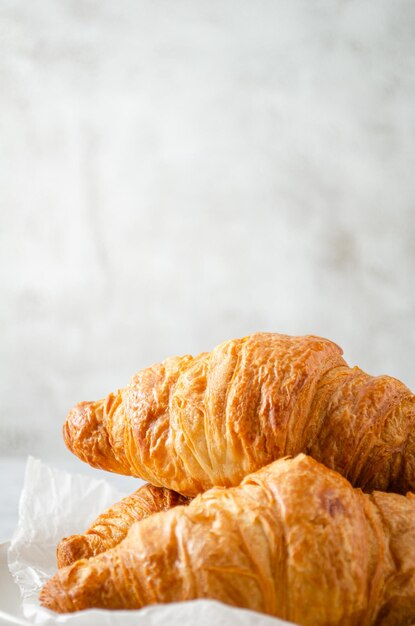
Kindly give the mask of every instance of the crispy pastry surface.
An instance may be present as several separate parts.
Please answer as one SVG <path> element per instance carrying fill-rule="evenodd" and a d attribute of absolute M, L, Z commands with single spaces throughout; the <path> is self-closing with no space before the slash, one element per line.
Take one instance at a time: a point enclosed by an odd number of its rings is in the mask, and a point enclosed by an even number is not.
<path fill-rule="evenodd" d="M 306 452 L 326 465 L 339 471 L 355 485 L 368 490 L 377 489 L 404 492 L 409 489 L 415 490 L 415 396 L 402 382 L 388 376 L 371 377 L 356 367 L 349 368 L 343 358 L 341 348 L 328 340 L 313 336 L 295 337 L 269 333 L 258 333 L 244 338 L 225 342 L 209 353 L 171 358 L 137 373 L 128 386 L 100 401 L 79 403 L 69 414 L 63 430 L 67 447 L 83 460 L 96 467 L 145 479 L 152 483 L 191 496 L 217 485 L 228 486 L 237 485 L 244 476 L 283 456 Z"/>
<path fill-rule="evenodd" d="M 238 488 L 214 488 L 197 497 L 187 506 L 179 506 L 133 525 L 125 539 L 116 547 L 88 560 L 81 560 L 59 571 L 44 587 L 41 593 L 41 604 L 55 611 L 70 612 L 93 607 L 112 609 L 136 609 L 151 604 L 211 597 L 229 604 L 267 613 L 306 626 L 403 626 L 415 620 L 415 497 L 383 493 L 363 494 L 340 475 L 303 454 L 293 459 L 282 459 L 246 477 Z"/>
<path fill-rule="evenodd" d="M 72 536 L 62 539 L 57 548 L 57 562 L 59 568 L 66 566 L 82 558 L 89 558 L 116 546 L 126 535 L 132 524 L 142 520 L 157 512 L 165 511 L 175 506 L 188 504 L 190 499 L 170 490 L 146 484 L 108 509 L 96 519 L 85 533 Z"/>

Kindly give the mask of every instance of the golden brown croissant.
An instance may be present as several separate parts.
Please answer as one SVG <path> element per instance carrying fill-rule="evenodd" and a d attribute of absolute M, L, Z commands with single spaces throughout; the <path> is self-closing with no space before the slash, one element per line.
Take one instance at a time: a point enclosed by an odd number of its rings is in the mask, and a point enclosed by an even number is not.
<path fill-rule="evenodd" d="M 353 487 L 342 476 L 303 454 L 292 460 L 282 459 L 246 477 L 238 488 L 214 488 L 197 497 L 187 507 L 180 506 L 133 525 L 125 539 L 116 547 L 89 560 L 81 560 L 59 571 L 44 587 L 41 593 L 41 604 L 55 611 L 68 612 L 94 607 L 111 609 L 140 608 L 148 604 L 208 598 L 270 614 L 302 625 L 319 626 L 371 626 L 404 626 L 415 618 L 415 497 L 378 492 L 368 495 Z"/>
<path fill-rule="evenodd" d="M 69 565 L 79 559 L 94 556 L 117 545 L 126 535 L 132 524 L 148 517 L 154 513 L 167 510 L 175 506 L 188 504 L 190 499 L 168 489 L 145 484 L 136 491 L 109 508 L 95 520 L 85 533 L 72 536 L 62 539 L 57 548 L 57 560 L 59 568 Z"/>
<path fill-rule="evenodd" d="M 368 489 L 404 491 L 415 488 L 415 396 L 404 384 L 388 376 L 373 377 L 356 368 L 348 367 L 338 346 L 328 340 L 312 336 L 296 337 L 267 333 L 258 333 L 245 338 L 225 342 L 209 353 L 171 358 L 137 373 L 127 387 L 101 401 L 80 403 L 69 413 L 64 429 L 65 441 L 70 450 L 92 466 L 143 478 L 156 485 L 164 486 L 187 495 L 195 495 L 215 485 L 231 486 L 238 484 L 244 476 L 280 457 L 305 452 L 347 477 L 353 484 Z"/>

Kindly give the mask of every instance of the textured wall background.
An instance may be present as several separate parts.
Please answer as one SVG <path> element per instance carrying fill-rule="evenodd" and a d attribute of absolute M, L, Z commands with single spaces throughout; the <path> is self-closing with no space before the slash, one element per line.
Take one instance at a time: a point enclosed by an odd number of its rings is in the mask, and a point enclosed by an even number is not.
<path fill-rule="evenodd" d="M 135 370 L 171 354 L 204 351 L 222 340 L 260 329 L 298 334 L 325 334 L 344 346 L 347 359 L 374 373 L 391 373 L 415 388 L 415 284 L 415 3 L 410 0 L 288 1 L 262 0 L 173 0 L 2 0 L 0 7 L 0 119 L 1 299 L 0 454 L 64 455 L 59 431 L 68 408 L 78 400 L 96 398 L 126 383 Z"/>

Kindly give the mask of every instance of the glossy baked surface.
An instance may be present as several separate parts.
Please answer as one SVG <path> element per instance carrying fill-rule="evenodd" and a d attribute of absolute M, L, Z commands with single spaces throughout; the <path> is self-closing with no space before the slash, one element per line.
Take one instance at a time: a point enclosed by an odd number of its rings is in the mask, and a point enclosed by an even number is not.
<path fill-rule="evenodd" d="M 116 609 L 139 608 L 149 604 L 201 598 L 213 598 L 235 606 L 245 607 L 287 619 L 301 625 L 314 626 L 360 625 L 401 626 L 412 623 L 415 615 L 415 497 L 382 493 L 364 494 L 337 473 L 303 455 L 290 460 L 282 459 L 246 477 L 238 488 L 215 488 L 199 496 L 188 506 L 180 506 L 163 513 L 156 514 L 132 526 L 127 536 L 117 547 L 88 560 L 81 560 L 57 573 L 45 586 L 41 595 L 41 604 L 59 612 L 73 611 L 93 607 Z"/>
<path fill-rule="evenodd" d="M 215 485 L 236 486 L 244 476 L 283 456 L 304 452 L 343 474 L 355 485 L 367 489 L 395 490 L 401 492 L 415 488 L 415 397 L 403 383 L 389 376 L 372 377 L 356 367 L 349 368 L 343 358 L 341 349 L 329 340 L 313 336 L 295 337 L 270 333 L 259 333 L 240 339 L 226 341 L 207 354 L 171 358 L 137 373 L 125 388 L 97 402 L 81 402 L 69 413 L 64 429 L 65 441 L 70 450 L 92 466 L 139 477 L 191 497 Z"/>

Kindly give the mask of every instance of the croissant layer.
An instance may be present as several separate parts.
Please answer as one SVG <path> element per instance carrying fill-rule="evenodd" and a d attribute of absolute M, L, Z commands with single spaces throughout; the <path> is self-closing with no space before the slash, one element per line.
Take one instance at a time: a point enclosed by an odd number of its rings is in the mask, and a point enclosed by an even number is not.
<path fill-rule="evenodd" d="M 415 497 L 383 493 L 364 494 L 338 474 L 303 454 L 293 459 L 282 459 L 246 477 L 238 488 L 213 488 L 197 497 L 187 506 L 179 506 L 134 524 L 125 539 L 116 547 L 88 560 L 81 560 L 59 571 L 44 587 L 41 594 L 41 604 L 58 612 L 71 612 L 86 608 L 133 609 L 156 603 L 208 598 L 270 614 L 306 626 L 403 626 L 415 619 Z"/>

